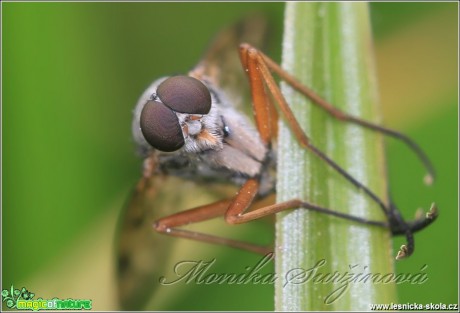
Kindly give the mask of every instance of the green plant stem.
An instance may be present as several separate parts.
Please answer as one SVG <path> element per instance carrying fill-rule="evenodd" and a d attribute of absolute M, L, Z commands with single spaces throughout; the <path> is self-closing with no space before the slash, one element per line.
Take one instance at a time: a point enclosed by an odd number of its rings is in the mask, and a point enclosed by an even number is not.
<path fill-rule="evenodd" d="M 275 310 L 369 310 L 370 303 L 388 303 L 396 301 L 395 285 L 391 283 L 372 283 L 370 279 L 352 282 L 345 286 L 338 282 L 326 283 L 327 275 L 357 275 L 393 273 L 393 256 L 390 233 L 386 229 L 359 224 L 303 209 L 277 214 L 276 233 L 276 270 L 278 279 L 275 288 Z M 379 115 L 368 8 L 366 3 L 350 3 L 288 2 L 286 6 L 282 67 L 341 110 L 370 121 L 379 122 Z M 313 154 L 300 148 L 285 123 L 281 120 L 279 132 L 277 202 L 297 198 L 338 211 L 375 220 L 385 220 L 384 215 L 376 204 Z M 381 135 L 365 129 L 336 120 L 283 83 L 282 91 L 304 130 L 313 143 L 352 175 L 386 201 L 386 181 L 383 144 Z M 303 276 L 293 274 L 300 274 L 299 268 L 306 270 Z"/>

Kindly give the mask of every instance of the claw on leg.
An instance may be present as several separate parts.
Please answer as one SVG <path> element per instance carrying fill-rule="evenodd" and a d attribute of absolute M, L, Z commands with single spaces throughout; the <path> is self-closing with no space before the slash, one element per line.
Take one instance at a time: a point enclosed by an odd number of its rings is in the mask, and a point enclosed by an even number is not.
<path fill-rule="evenodd" d="M 438 216 L 438 209 L 435 203 L 432 203 L 432 204 L 429 211 L 426 214 L 426 218 L 431 220 Z"/>
<path fill-rule="evenodd" d="M 396 260 L 400 260 L 406 257 L 407 257 L 408 249 L 406 245 L 402 245 L 400 249 L 397 254 L 396 259 Z"/>

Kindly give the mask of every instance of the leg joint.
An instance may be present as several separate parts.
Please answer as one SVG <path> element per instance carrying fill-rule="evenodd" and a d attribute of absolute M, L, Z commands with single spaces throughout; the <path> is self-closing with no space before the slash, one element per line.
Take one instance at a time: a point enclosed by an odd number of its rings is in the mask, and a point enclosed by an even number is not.
<path fill-rule="evenodd" d="M 226 214 L 225 216 L 225 220 L 227 223 L 232 225 L 239 224 L 241 223 L 241 219 L 239 213 L 238 215 L 230 214 Z"/>
<path fill-rule="evenodd" d="M 163 233 L 168 233 L 170 231 L 170 227 L 169 227 L 164 223 L 163 223 L 160 221 L 156 221 L 153 223 L 153 227 L 156 232 Z"/>

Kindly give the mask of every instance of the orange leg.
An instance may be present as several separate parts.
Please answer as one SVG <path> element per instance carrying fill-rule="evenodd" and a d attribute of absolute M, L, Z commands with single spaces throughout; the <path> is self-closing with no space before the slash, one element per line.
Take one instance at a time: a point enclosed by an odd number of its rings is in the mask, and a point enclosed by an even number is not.
<path fill-rule="evenodd" d="M 181 226 L 199 222 L 225 215 L 226 221 L 230 224 L 238 224 L 248 222 L 254 220 L 286 210 L 300 207 L 311 210 L 357 222 L 388 228 L 389 224 L 379 221 L 370 221 L 362 218 L 349 215 L 324 208 L 297 199 L 265 206 L 246 212 L 250 206 L 259 206 L 258 202 L 253 200 L 257 197 L 259 187 L 259 183 L 257 179 L 250 179 L 241 187 L 235 199 L 223 200 L 177 213 L 157 220 L 154 224 L 154 229 L 159 232 L 167 235 L 195 240 L 208 243 L 224 245 L 264 255 L 273 251 L 271 246 L 262 246 L 254 244 L 188 230 L 180 229 Z"/>
<path fill-rule="evenodd" d="M 268 143 L 273 133 L 266 126 L 269 118 L 264 121 L 259 121 L 266 112 L 271 112 L 266 107 L 273 104 L 269 101 L 264 88 L 264 83 L 273 97 L 278 108 L 300 144 L 305 148 L 309 150 L 319 157 L 351 183 L 364 192 L 379 205 L 389 221 L 389 227 L 393 234 L 405 234 L 408 246 L 403 246 L 398 254 L 398 259 L 411 255 L 414 249 L 414 240 L 412 232 L 422 229 L 432 223 L 437 216 L 437 210 L 435 206 L 432 207 L 426 217 L 406 223 L 393 204 L 389 207 L 373 192 L 367 187 L 355 179 L 342 168 L 313 145 L 298 123 L 270 72 L 270 69 L 277 73 L 281 78 L 300 92 L 314 101 L 333 116 L 341 120 L 349 121 L 382 133 L 393 136 L 406 142 L 416 153 L 428 168 L 430 179 L 435 175 L 430 163 L 419 147 L 408 138 L 399 133 L 348 115 L 340 111 L 308 89 L 283 70 L 275 63 L 256 49 L 247 44 L 241 44 L 240 49 L 240 59 L 250 81 L 253 100 L 253 109 L 255 113 L 258 129 L 262 139 Z M 233 223 L 245 222 L 266 214 L 270 214 L 294 207 L 301 207 L 314 210 L 367 224 L 379 225 L 381 226 L 386 223 L 367 220 L 347 215 L 342 216 L 331 210 L 304 203 L 294 200 L 246 213 L 243 212 L 250 206 L 252 199 L 245 195 L 237 197 L 227 213 L 226 218 L 228 222 Z M 251 188 L 247 193 L 257 193 L 258 188 Z M 250 180 L 243 187 L 240 192 L 249 184 Z"/>
<path fill-rule="evenodd" d="M 353 221 L 387 228 L 389 226 L 387 223 L 379 221 L 373 221 L 335 211 L 312 204 L 302 200 L 295 199 L 262 207 L 258 209 L 246 212 L 251 205 L 259 190 L 259 183 L 257 179 L 249 179 L 242 187 L 226 212 L 225 217 L 226 221 L 231 224 L 238 224 L 248 222 L 254 220 L 289 209 L 299 208 L 303 208 L 322 213 Z"/>
<path fill-rule="evenodd" d="M 273 251 L 272 247 L 265 247 L 250 243 L 230 239 L 202 233 L 181 229 L 179 227 L 189 224 L 212 219 L 219 216 L 223 216 L 227 210 L 232 200 L 222 200 L 210 204 L 191 209 L 174 214 L 155 221 L 154 225 L 154 229 L 159 232 L 172 236 L 186 238 L 209 243 L 224 245 L 261 254 L 266 254 Z"/>

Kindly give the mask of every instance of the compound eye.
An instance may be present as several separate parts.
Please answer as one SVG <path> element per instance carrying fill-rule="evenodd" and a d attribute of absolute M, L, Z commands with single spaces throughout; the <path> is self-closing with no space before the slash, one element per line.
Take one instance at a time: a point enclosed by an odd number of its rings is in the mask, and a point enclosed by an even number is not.
<path fill-rule="evenodd" d="M 155 148 L 161 151 L 168 152 L 177 150 L 183 146 L 185 142 L 184 139 L 179 121 L 175 113 L 163 104 L 157 101 L 148 101 L 145 105 L 141 113 L 140 120 L 140 127 L 146 141 Z"/>
<path fill-rule="evenodd" d="M 164 104 L 176 112 L 192 114 L 206 114 L 210 111 L 211 105 L 211 96 L 208 89 L 200 80 L 187 76 L 174 76 L 167 79 L 158 86 L 157 91 L 158 96 Z"/>

